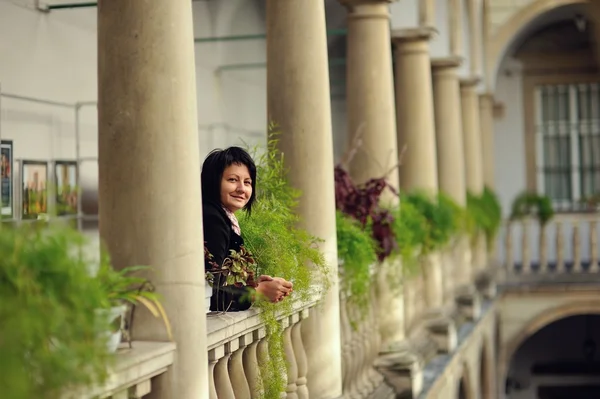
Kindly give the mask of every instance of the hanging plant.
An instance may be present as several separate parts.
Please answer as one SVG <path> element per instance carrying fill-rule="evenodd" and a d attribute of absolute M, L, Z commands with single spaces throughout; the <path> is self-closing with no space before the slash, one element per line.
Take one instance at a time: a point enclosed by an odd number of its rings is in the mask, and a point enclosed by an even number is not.
<path fill-rule="evenodd" d="M 347 171 L 339 165 L 334 168 L 336 203 L 336 209 L 358 221 L 362 228 L 369 230 L 377 245 L 376 251 L 378 260 L 382 261 L 393 253 L 397 249 L 397 244 L 392 230 L 393 216 L 388 209 L 382 208 L 379 203 L 383 191 L 387 188 L 397 195 L 395 189 L 388 184 L 384 177 L 370 179 L 365 184 L 358 186 L 353 183 Z"/>
<path fill-rule="evenodd" d="M 442 248 L 447 245 L 450 240 L 460 229 L 460 218 L 461 212 L 460 208 L 454 201 L 444 194 L 440 194 L 434 197 L 421 192 L 414 192 L 403 197 L 403 203 L 409 203 L 422 215 L 426 222 L 425 232 L 422 243 L 421 254 L 425 255 Z"/>
<path fill-rule="evenodd" d="M 486 187 L 480 196 L 469 193 L 467 195 L 467 229 L 472 241 L 476 240 L 479 234 L 483 232 L 485 235 L 488 248 L 492 247 L 497 236 L 502 220 L 502 212 L 500 203 L 496 194 L 490 189 Z"/>
<path fill-rule="evenodd" d="M 269 351 L 269 357 L 261 360 L 260 370 L 262 390 L 259 396 L 265 399 L 279 399 L 280 393 L 286 390 L 286 363 L 283 345 L 283 332 L 281 324 L 278 320 L 278 315 L 292 312 L 294 302 L 306 302 L 314 298 L 315 294 L 323 295 L 330 286 L 330 277 L 324 256 L 318 245 L 323 241 L 299 227 L 300 221 L 297 211 L 298 202 L 301 192 L 293 188 L 289 183 L 283 157 L 277 148 L 279 133 L 271 123 L 268 133 L 267 149 L 262 151 L 258 148 L 248 149 L 253 156 L 257 167 L 257 200 L 252 207 L 252 216 L 242 215 L 239 220 L 245 244 L 244 253 L 232 261 L 241 265 L 240 270 L 246 268 L 252 271 L 254 276 L 263 274 L 282 277 L 294 283 L 294 293 L 283 302 L 273 303 L 258 300 L 253 305 L 261 310 L 260 317 L 266 328 Z M 236 279 L 237 284 L 245 283 Z"/>
<path fill-rule="evenodd" d="M 539 195 L 532 193 L 524 192 L 516 197 L 512 203 L 511 210 L 510 220 L 518 220 L 529 216 L 536 218 L 542 227 L 546 225 L 551 220 L 554 215 L 554 211 L 551 200 L 548 196 L 543 195 Z"/>
<path fill-rule="evenodd" d="M 337 241 L 338 257 L 341 263 L 341 290 L 346 293 L 346 300 L 349 304 L 359 307 L 363 312 L 368 304 L 371 284 L 372 280 L 371 271 L 371 267 L 377 260 L 376 249 L 376 244 L 370 234 L 362 228 L 358 221 L 344 214 L 340 211 L 336 211 L 336 218 Z"/>
<path fill-rule="evenodd" d="M 45 229 L 34 228 L 25 225 L 11 228 L 3 226 L 0 236 L 0 318 L 2 325 L 0 344 L 0 383 L 3 398 L 34 398 L 57 399 L 63 397 L 65 387 L 85 387 L 102 383 L 107 376 L 107 369 L 111 361 L 106 334 L 112 327 L 109 320 L 98 316 L 98 310 L 109 308 L 107 292 L 99 279 L 92 276 L 89 262 L 84 258 L 85 238 L 77 232 L 56 226 Z"/>

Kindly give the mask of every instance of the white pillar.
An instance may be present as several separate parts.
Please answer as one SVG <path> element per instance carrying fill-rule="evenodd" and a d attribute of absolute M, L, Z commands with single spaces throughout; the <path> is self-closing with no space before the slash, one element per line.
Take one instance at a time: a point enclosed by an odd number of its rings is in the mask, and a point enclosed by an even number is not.
<path fill-rule="evenodd" d="M 105 0 L 98 3 L 99 155 L 99 208 L 100 232 L 116 268 L 134 265 L 147 265 L 153 268 L 148 275 L 156 288 L 172 324 L 177 350 L 174 365 L 153 383 L 151 398 L 199 399 L 208 397 L 208 369 L 204 296 L 203 242 L 201 217 L 200 162 L 198 148 L 195 69 L 191 2 L 184 0 L 156 1 L 152 2 Z M 141 308 L 136 311 L 134 339 L 142 340 L 165 341 L 167 337 L 164 325 Z"/>
<path fill-rule="evenodd" d="M 279 125 L 282 132 L 280 147 L 284 153 L 292 185 L 302 191 L 298 212 L 301 216 L 302 224 L 311 234 L 324 240 L 321 246 L 331 270 L 330 276 L 332 284 L 320 307 L 303 323 L 302 333 L 308 360 L 308 386 L 311 397 L 326 399 L 340 397 L 342 392 L 341 345 L 339 291 L 337 280 L 337 252 L 332 135 L 326 29 L 324 4 L 322 0 L 267 0 L 267 99 L 269 120 Z"/>
<path fill-rule="evenodd" d="M 347 109 L 349 146 L 353 143 L 357 134 L 360 134 L 361 145 L 349 165 L 349 171 L 354 181 L 359 184 L 373 178 L 378 178 L 387 175 L 387 182 L 397 190 L 399 181 L 397 168 L 387 174 L 398 162 L 398 155 L 396 131 L 396 115 L 393 83 L 392 56 L 390 38 L 389 1 L 351 1 L 341 0 L 348 10 L 347 63 Z M 387 191 L 383 199 L 397 203 L 397 198 Z"/>

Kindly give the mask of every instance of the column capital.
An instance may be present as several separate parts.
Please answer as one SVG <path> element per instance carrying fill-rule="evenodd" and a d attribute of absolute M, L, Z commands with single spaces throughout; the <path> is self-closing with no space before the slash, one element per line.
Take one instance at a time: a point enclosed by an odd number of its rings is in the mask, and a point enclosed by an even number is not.
<path fill-rule="evenodd" d="M 390 16 L 389 8 L 388 4 L 398 0 L 338 0 L 340 4 L 346 7 L 348 11 L 348 19 L 384 19 L 389 20 Z"/>
<path fill-rule="evenodd" d="M 461 65 L 465 58 L 458 56 L 450 56 L 446 57 L 432 58 L 431 60 L 432 70 L 438 70 L 452 68 L 457 68 Z"/>
<path fill-rule="evenodd" d="M 495 97 L 493 92 L 485 92 L 480 94 L 480 98 L 491 102 L 492 105 L 495 101 Z"/>
<path fill-rule="evenodd" d="M 399 0 L 338 0 L 343 6 L 347 6 L 350 7 L 358 5 L 380 4 L 387 4 L 398 1 Z"/>
<path fill-rule="evenodd" d="M 480 77 L 476 76 L 470 76 L 472 77 L 461 78 L 460 81 L 460 85 L 461 89 L 467 89 L 476 88 L 476 87 L 480 82 L 481 81 Z"/>
<path fill-rule="evenodd" d="M 434 34 L 438 32 L 437 29 L 430 27 L 421 27 L 417 28 L 412 28 L 396 29 L 391 31 L 392 42 L 395 44 L 399 44 L 408 42 L 423 41 L 429 41 Z"/>

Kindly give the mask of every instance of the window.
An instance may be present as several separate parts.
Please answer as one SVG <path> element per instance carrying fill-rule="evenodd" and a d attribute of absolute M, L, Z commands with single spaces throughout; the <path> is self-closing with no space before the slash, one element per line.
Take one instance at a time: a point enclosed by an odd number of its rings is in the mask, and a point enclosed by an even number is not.
<path fill-rule="evenodd" d="M 537 162 L 537 179 L 538 191 L 550 197 L 557 208 L 579 209 L 581 200 L 600 194 L 600 83 L 589 84 L 547 85 L 536 87 L 537 122 L 536 128 Z"/>

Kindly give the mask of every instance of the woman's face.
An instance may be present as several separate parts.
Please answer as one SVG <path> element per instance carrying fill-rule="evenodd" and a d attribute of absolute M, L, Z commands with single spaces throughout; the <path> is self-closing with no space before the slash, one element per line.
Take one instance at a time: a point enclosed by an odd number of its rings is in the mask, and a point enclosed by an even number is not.
<path fill-rule="evenodd" d="M 231 211 L 235 212 L 243 208 L 248 202 L 252 194 L 252 182 L 248 168 L 242 164 L 232 164 L 225 169 L 222 176 L 220 197 L 222 205 Z"/>

